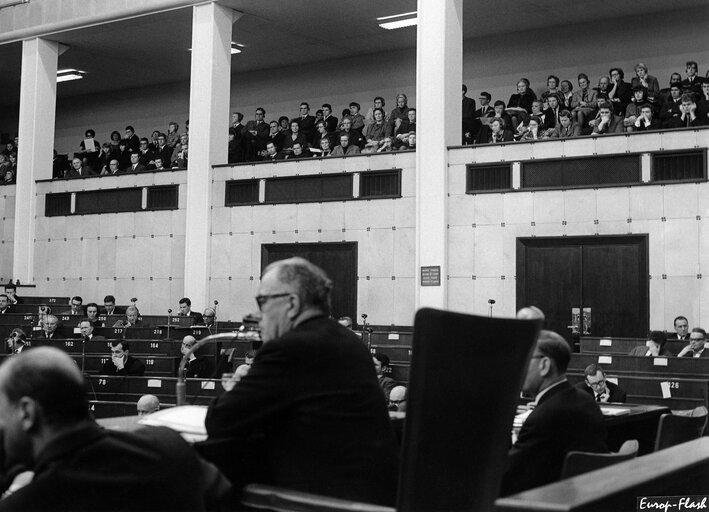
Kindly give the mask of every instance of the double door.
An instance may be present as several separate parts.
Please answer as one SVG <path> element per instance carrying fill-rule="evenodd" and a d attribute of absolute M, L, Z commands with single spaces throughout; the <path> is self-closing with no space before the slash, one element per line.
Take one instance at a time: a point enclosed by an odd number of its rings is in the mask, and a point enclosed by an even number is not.
<path fill-rule="evenodd" d="M 647 334 L 649 322 L 649 307 L 648 240 L 647 235 L 630 236 L 523 238 L 517 239 L 517 308 L 529 305 L 536 305 L 544 311 L 546 317 L 545 328 L 555 331 L 571 342 L 580 336 L 642 337 Z"/>

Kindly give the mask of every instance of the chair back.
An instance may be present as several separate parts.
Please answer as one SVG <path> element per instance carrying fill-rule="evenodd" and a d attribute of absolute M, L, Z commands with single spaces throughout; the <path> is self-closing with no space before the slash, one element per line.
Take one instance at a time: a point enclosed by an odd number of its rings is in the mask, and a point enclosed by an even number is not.
<path fill-rule="evenodd" d="M 705 429 L 707 421 L 707 407 L 701 406 L 692 411 L 691 415 L 664 414 L 660 417 L 655 444 L 655 451 L 660 450 L 701 437 Z"/>
<path fill-rule="evenodd" d="M 623 461 L 632 459 L 636 457 L 639 449 L 639 444 L 637 440 L 629 440 L 624 442 L 620 449 L 617 453 L 604 454 L 576 451 L 567 452 L 562 469 L 561 479 L 565 479 L 612 465 Z"/>
<path fill-rule="evenodd" d="M 512 424 L 529 358 L 541 326 L 538 320 L 500 319 L 474 316 L 431 309 L 422 309 L 416 314 L 413 338 L 409 388 L 398 493 L 397 512 L 491 510 L 498 495 L 511 438 Z"/>

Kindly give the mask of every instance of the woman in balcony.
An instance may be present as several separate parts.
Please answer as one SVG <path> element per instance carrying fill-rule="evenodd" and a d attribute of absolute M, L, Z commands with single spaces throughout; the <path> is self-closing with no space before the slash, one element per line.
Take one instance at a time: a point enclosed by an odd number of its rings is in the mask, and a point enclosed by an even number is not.
<path fill-rule="evenodd" d="M 536 95 L 529 87 L 529 79 L 523 78 L 517 82 L 517 93 L 511 95 L 507 105 L 506 111 L 512 118 L 513 123 L 512 126 L 516 126 L 520 123 L 526 121 L 529 114 L 531 114 L 533 101 L 536 100 Z"/>
<path fill-rule="evenodd" d="M 373 114 L 375 122 L 366 126 L 363 135 L 366 140 L 366 144 L 363 153 L 373 153 L 379 151 L 380 147 L 385 145 L 387 141 L 385 115 L 382 108 L 375 108 Z"/>
<path fill-rule="evenodd" d="M 488 142 L 493 144 L 495 143 L 510 142 L 514 140 L 513 135 L 511 130 L 505 128 L 505 124 L 502 118 L 494 118 L 490 123 L 490 136 Z"/>
<path fill-rule="evenodd" d="M 638 85 L 633 88 L 633 98 L 626 108 L 624 124 L 626 131 L 632 132 L 636 121 L 640 115 L 640 108 L 648 102 L 648 97 L 647 90 L 645 87 Z"/>

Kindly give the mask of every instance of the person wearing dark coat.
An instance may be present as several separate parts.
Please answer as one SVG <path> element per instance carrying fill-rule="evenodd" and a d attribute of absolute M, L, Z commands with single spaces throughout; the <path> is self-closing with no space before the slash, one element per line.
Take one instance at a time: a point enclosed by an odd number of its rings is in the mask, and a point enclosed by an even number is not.
<path fill-rule="evenodd" d="M 593 397 L 595 401 L 604 403 L 613 402 L 625 403 L 627 399 L 627 395 L 624 390 L 614 383 L 607 380 L 605 373 L 599 365 L 594 363 L 587 366 L 584 371 L 585 381 L 577 384 L 576 387 L 586 392 Z"/>

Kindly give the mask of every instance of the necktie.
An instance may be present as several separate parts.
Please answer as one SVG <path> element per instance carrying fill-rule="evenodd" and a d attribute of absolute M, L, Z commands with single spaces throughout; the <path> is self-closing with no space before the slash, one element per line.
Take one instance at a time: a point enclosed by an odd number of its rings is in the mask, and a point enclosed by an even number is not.
<path fill-rule="evenodd" d="M 602 394 L 597 394 L 596 396 L 596 400 L 597 402 L 601 402 Z"/>

